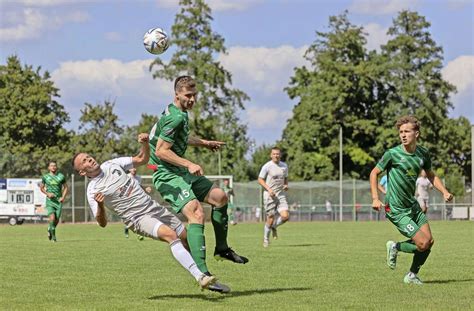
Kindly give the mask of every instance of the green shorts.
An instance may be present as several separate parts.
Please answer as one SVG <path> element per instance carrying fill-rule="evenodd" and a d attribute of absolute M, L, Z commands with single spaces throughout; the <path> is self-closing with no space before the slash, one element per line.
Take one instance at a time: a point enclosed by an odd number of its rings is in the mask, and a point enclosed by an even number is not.
<path fill-rule="evenodd" d="M 171 204 L 172 209 L 178 214 L 187 203 L 195 199 L 201 202 L 203 202 L 205 198 L 214 185 L 210 180 L 203 176 L 198 176 L 192 175 L 188 172 L 184 172 L 178 175 L 178 174 L 164 170 L 158 170 L 153 175 L 153 183 L 155 187 L 166 201 Z"/>
<path fill-rule="evenodd" d="M 61 215 L 62 211 L 62 203 L 55 199 L 51 200 L 52 199 L 47 199 L 46 202 L 46 208 L 48 217 L 52 214 L 54 213 L 57 220 L 58 219 L 59 219 Z"/>
<path fill-rule="evenodd" d="M 386 213 L 387 218 L 395 225 L 400 233 L 406 237 L 411 238 L 417 233 L 424 224 L 428 223 L 426 216 L 422 211 L 417 201 L 410 209 L 406 209 L 406 212 L 400 212 L 390 207 L 388 202 L 385 207 Z"/>

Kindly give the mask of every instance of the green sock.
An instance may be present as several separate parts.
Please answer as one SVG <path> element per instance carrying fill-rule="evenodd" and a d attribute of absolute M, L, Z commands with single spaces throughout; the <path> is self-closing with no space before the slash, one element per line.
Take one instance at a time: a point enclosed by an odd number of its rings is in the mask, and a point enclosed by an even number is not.
<path fill-rule="evenodd" d="M 407 253 L 416 253 L 414 252 L 418 249 L 412 240 L 406 240 L 408 241 L 400 242 L 396 243 L 396 247 L 399 251 Z"/>
<path fill-rule="evenodd" d="M 204 273 L 209 272 L 206 263 L 206 252 L 204 230 L 204 225 L 192 223 L 188 225 L 187 232 L 187 239 L 190 250 L 191 255 L 200 271 Z"/>
<path fill-rule="evenodd" d="M 414 254 L 412 264 L 410 268 L 410 272 L 412 272 L 416 274 L 418 273 L 422 265 L 424 264 L 430 253 L 430 249 L 427 250 L 423 252 L 415 251 Z"/>
<path fill-rule="evenodd" d="M 213 207 L 211 217 L 215 235 L 216 241 L 216 252 L 227 250 L 229 248 L 227 244 L 228 219 L 227 210 L 227 205 L 220 208 Z"/>
<path fill-rule="evenodd" d="M 49 221 L 48 227 L 48 231 L 52 232 L 53 231 L 55 227 L 54 225 L 54 221 Z"/>

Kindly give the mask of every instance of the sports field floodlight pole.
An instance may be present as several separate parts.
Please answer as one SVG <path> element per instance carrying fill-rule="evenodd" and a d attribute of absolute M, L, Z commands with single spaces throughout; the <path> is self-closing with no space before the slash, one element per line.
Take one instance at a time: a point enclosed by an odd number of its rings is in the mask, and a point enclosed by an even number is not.
<path fill-rule="evenodd" d="M 342 223 L 343 217 L 343 194 L 342 189 L 343 169 L 343 161 L 342 156 L 343 158 L 343 151 L 342 153 L 343 148 L 342 135 L 342 126 L 341 124 L 339 131 L 339 215 L 340 220 Z"/>

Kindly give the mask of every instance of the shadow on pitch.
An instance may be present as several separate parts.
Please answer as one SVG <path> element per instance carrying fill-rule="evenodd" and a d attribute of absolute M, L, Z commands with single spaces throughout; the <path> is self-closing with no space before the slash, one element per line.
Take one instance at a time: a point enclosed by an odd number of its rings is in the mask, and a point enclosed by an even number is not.
<path fill-rule="evenodd" d="M 172 294 L 158 295 L 147 298 L 153 300 L 182 298 L 199 299 L 207 301 L 217 301 L 228 298 L 232 297 L 251 296 L 255 295 L 281 292 L 290 291 L 304 291 L 311 290 L 311 288 L 305 287 L 298 288 L 276 288 L 260 289 L 241 291 L 233 291 L 227 294 L 222 294 L 206 291 L 201 294 Z"/>
<path fill-rule="evenodd" d="M 466 282 L 473 282 L 474 280 L 474 279 L 448 279 L 446 280 L 433 280 L 423 281 L 423 283 L 432 284 L 445 284 L 449 283 Z"/>
<path fill-rule="evenodd" d="M 271 244 L 270 247 L 280 247 L 284 248 L 291 247 L 309 247 L 324 246 L 328 244 L 313 243 L 295 244 L 289 244 L 281 245 L 274 243 L 276 244 Z"/>

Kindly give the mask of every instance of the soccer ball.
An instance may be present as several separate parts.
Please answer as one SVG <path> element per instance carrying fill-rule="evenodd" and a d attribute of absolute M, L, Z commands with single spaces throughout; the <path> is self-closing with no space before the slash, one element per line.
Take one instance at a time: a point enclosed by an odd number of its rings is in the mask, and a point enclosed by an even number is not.
<path fill-rule="evenodd" d="M 153 28 L 149 30 L 144 34 L 144 44 L 145 48 L 149 53 L 156 54 L 162 54 L 168 49 L 169 45 L 169 38 L 165 31 L 160 28 Z"/>

